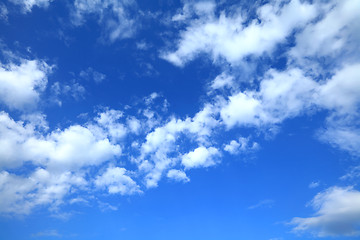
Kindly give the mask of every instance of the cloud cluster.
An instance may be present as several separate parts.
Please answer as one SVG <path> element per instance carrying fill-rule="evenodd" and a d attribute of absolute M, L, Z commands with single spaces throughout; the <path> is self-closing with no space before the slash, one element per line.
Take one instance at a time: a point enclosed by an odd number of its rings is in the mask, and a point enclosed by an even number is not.
<path fill-rule="evenodd" d="M 176 65 L 181 66 L 193 59 L 200 53 L 204 52 L 210 55 L 214 61 L 224 58 L 229 62 L 234 63 L 249 55 L 254 55 L 259 56 L 265 53 L 270 53 L 275 48 L 276 44 L 283 42 L 296 28 L 300 28 L 316 17 L 316 7 L 306 2 L 302 2 L 295 0 L 287 4 L 283 5 L 278 1 L 271 1 L 267 4 L 260 7 L 257 12 L 258 18 L 253 20 L 246 25 L 247 17 L 237 13 L 231 16 L 227 16 L 223 11 L 218 17 L 214 14 L 215 7 L 208 7 L 206 11 L 200 11 L 201 15 L 198 19 L 192 21 L 186 29 L 181 34 L 177 50 L 173 52 L 167 52 L 163 54 L 163 58 L 168 60 Z M 199 16 L 199 11 L 195 12 Z M 175 17 L 177 21 L 180 17 Z"/>
<path fill-rule="evenodd" d="M 203 53 L 224 70 L 211 82 L 202 107 L 193 116 L 179 117 L 173 114 L 165 118 L 168 103 L 156 92 L 143 99 L 143 105 L 137 106 L 136 113 L 131 115 L 124 109 L 103 108 L 95 117 L 82 124 L 74 124 L 49 130 L 45 114 L 32 111 L 41 101 L 42 92 L 48 88 L 47 79 L 52 68 L 42 60 L 23 60 L 18 63 L 1 64 L 0 69 L 0 102 L 8 111 L 0 111 L 0 196 L 0 212 L 7 214 L 28 214 L 37 206 L 48 206 L 53 210 L 81 198 L 77 194 L 84 190 L 92 194 L 97 191 L 122 195 L 141 194 L 144 189 L 157 187 L 163 177 L 180 182 L 190 182 L 187 174 L 195 168 L 207 168 L 220 164 L 223 151 L 233 154 L 241 154 L 259 149 L 259 144 L 252 137 L 236 135 L 233 139 L 216 137 L 233 129 L 250 128 L 265 132 L 290 118 L 322 111 L 326 113 L 325 128 L 318 131 L 318 138 L 358 157 L 360 146 L 360 125 L 358 113 L 360 102 L 360 61 L 356 44 L 359 39 L 358 23 L 360 19 L 356 11 L 360 8 L 355 0 L 322 2 L 293 0 L 284 2 L 275 0 L 259 7 L 255 16 L 244 15 L 241 10 L 230 12 L 218 11 L 218 5 L 212 2 L 187 3 L 172 18 L 174 25 L 179 24 L 183 27 L 175 48 L 163 51 L 161 56 L 173 64 L 181 67 Z M 333 187 L 317 195 L 311 203 L 317 211 L 313 218 L 294 218 L 295 231 L 310 231 L 319 236 L 334 235 L 358 235 L 359 207 L 359 192 L 351 188 Z M 90 16 L 96 16 L 105 30 L 106 37 L 111 41 L 132 36 L 136 27 L 127 10 L 134 6 L 135 1 L 97 0 L 93 1 L 75 0 L 72 15 L 74 25 L 82 25 Z M 248 58 L 254 58 L 261 62 L 263 58 L 275 58 L 273 52 L 287 42 L 281 52 L 288 59 L 285 68 L 269 66 L 257 75 L 253 72 L 247 80 L 235 73 L 247 64 Z M 106 77 L 90 68 L 81 73 L 82 77 L 100 82 Z M 55 92 L 63 92 L 65 88 L 55 83 L 50 87 Z M 333 63 L 330 68 L 318 58 L 326 58 Z M 31 7 L 48 1 L 27 1 Z M 21 113 L 21 117 L 11 116 L 13 109 Z M 26 165 L 27 171 L 16 171 Z M 337 21 L 345 12 L 347 16 Z"/>

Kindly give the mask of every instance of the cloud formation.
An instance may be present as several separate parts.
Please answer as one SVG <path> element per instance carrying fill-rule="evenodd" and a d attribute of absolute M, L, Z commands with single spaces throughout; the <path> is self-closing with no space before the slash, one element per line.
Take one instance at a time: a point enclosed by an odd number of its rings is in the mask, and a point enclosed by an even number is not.
<path fill-rule="evenodd" d="M 51 67 L 43 61 L 35 60 L 29 60 L 21 59 L 21 64 L 11 63 L 0 66 L 0 102 L 5 105 L 11 109 L 24 110 L 31 108 L 34 108 L 40 99 L 40 94 L 45 90 L 47 83 L 47 76 L 51 71 Z"/>
<path fill-rule="evenodd" d="M 360 234 L 360 192 L 351 187 L 342 188 L 340 187 L 332 187 L 322 192 L 318 193 L 310 203 L 309 205 L 313 207 L 316 211 L 313 217 L 304 218 L 298 217 L 292 219 L 291 224 L 295 225 L 292 231 L 299 232 L 307 231 L 319 237 L 334 236 L 332 237 L 341 236 L 356 236 Z"/>

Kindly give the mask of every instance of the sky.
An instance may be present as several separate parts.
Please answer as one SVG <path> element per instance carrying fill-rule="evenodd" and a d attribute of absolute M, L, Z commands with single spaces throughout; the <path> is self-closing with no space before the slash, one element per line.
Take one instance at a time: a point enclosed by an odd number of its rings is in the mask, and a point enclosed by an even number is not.
<path fill-rule="evenodd" d="M 0 5 L 0 239 L 9 240 L 98 239 L 197 240 L 234 240 L 359 239 L 360 233 L 360 6 L 359 0 L 284 0 L 230 1 L 154 0 L 1 0 Z"/>

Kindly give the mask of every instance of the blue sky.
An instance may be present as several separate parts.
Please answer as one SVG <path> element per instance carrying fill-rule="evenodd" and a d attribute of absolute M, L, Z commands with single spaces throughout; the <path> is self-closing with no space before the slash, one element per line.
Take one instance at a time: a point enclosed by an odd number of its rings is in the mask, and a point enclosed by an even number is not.
<path fill-rule="evenodd" d="M 360 149 L 360 5 L 358 0 L 221 1 L 59 0 L 5 0 L 0 3 L 0 238 L 5 240 L 42 239 L 144 239 L 155 240 L 206 239 L 281 240 L 304 239 L 358 239 L 360 234 Z"/>

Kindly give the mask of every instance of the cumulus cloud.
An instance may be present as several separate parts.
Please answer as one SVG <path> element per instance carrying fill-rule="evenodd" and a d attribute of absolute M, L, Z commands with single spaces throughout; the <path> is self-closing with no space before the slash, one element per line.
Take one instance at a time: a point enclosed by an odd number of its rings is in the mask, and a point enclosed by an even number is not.
<path fill-rule="evenodd" d="M 240 137 L 238 141 L 234 140 L 232 140 L 229 144 L 225 145 L 224 150 L 230 153 L 231 154 L 238 154 L 242 152 L 251 152 L 249 151 L 255 150 L 259 148 L 259 144 L 256 142 L 249 143 L 249 138 Z"/>
<path fill-rule="evenodd" d="M 22 59 L 20 64 L 11 63 L 7 64 L 0 64 L 0 102 L 4 104 L 11 109 L 24 110 L 34 108 L 40 100 L 41 93 L 45 90 L 47 83 L 47 76 L 51 71 L 51 67 L 43 61 L 35 60 L 26 60 Z"/>
<path fill-rule="evenodd" d="M 331 59 L 334 63 L 338 63 L 338 58 L 342 60 L 345 57 L 350 58 L 355 57 L 359 59 L 356 53 L 358 50 L 358 43 L 360 39 L 360 34 L 358 33 L 360 18 L 358 13 L 360 10 L 360 6 L 356 0 L 347 0 L 343 1 L 339 0 L 333 0 L 323 5 L 319 20 L 311 23 L 300 33 L 296 35 L 296 46 L 290 51 L 290 55 L 299 61 L 306 64 L 306 57 L 332 57 Z"/>
<path fill-rule="evenodd" d="M 103 133 L 95 132 L 88 126 L 73 125 L 62 130 L 58 129 L 48 133 L 43 129 L 41 130 L 36 127 L 39 123 L 15 121 L 6 112 L 1 112 L 0 117 L 0 158 L 1 180 L 0 195 L 6 196 L 1 199 L 0 208 L 0 213 L 11 214 L 29 214 L 34 207 L 47 205 L 55 209 L 63 203 L 63 199 L 70 194 L 70 189 L 74 190 L 78 187 L 87 186 L 87 182 L 83 176 L 83 168 L 99 165 L 106 161 L 113 159 L 121 154 L 121 147 L 116 144 L 112 144 L 107 137 L 106 130 L 99 126 L 97 130 L 102 129 Z M 19 175 L 14 173 L 10 173 L 7 169 L 12 169 L 22 166 L 27 162 L 37 169 L 27 175 Z"/>
<path fill-rule="evenodd" d="M 99 113 L 99 115 L 96 119 L 97 123 L 101 126 L 105 128 L 106 128 L 108 136 L 115 142 L 120 139 L 121 139 L 127 134 L 127 130 L 124 124 L 120 123 L 119 124 L 119 120 L 123 115 L 124 114 L 120 111 L 112 109 Z"/>
<path fill-rule="evenodd" d="M 327 82 L 321 88 L 319 92 L 319 104 L 320 104 L 329 109 L 336 109 L 340 113 L 348 113 L 355 112 L 359 106 L 360 100 L 359 91 L 360 93 L 360 63 L 346 65 L 340 70 Z"/>
<path fill-rule="evenodd" d="M 313 96 L 316 92 L 318 87 L 317 83 L 310 78 L 305 76 L 303 72 L 299 69 L 291 69 L 281 72 L 271 69 L 266 73 L 265 77 L 260 84 L 260 91 L 248 91 L 240 92 L 229 97 L 228 101 L 222 108 L 220 112 L 221 117 L 226 125 L 230 128 L 236 126 L 256 126 L 279 123 L 280 122 L 287 118 L 296 116 L 303 112 L 303 110 L 310 106 L 314 100 Z"/>
<path fill-rule="evenodd" d="M 180 170 L 172 169 L 168 171 L 167 176 L 167 177 L 176 181 L 183 182 L 189 182 L 190 180 L 187 176 L 185 172 L 184 172 Z"/>
<path fill-rule="evenodd" d="M 155 92 L 142 100 L 146 108 L 137 110 L 136 116 L 127 115 L 125 111 L 106 108 L 92 120 L 84 124 L 75 124 L 50 131 L 44 115 L 38 114 L 23 114 L 20 121 L 10 117 L 8 113 L 0 112 L 0 195 L 9 196 L 0 200 L 0 212 L 28 214 L 35 206 L 48 205 L 55 209 L 66 201 L 66 197 L 84 187 L 104 190 L 111 194 L 127 195 L 141 192 L 139 181 L 147 188 L 156 187 L 164 176 L 179 182 L 188 182 L 189 178 L 183 170 L 178 170 L 213 166 L 221 161 L 222 150 L 235 154 L 252 151 L 258 148 L 258 144 L 246 138 L 220 140 L 216 138 L 217 133 L 240 127 L 265 128 L 281 124 L 284 120 L 308 113 L 325 110 L 329 113 L 323 130 L 319 131 L 319 137 L 330 144 L 356 154 L 360 148 L 359 126 L 356 122 L 359 103 L 359 65 L 355 60 L 343 62 L 325 74 L 302 67 L 300 58 L 328 53 L 311 50 L 306 44 L 307 38 L 302 35 L 315 33 L 323 22 L 343 12 L 354 1 L 348 0 L 334 5 L 330 3 L 323 8 L 318 8 L 318 1 L 311 2 L 295 0 L 286 2 L 272 1 L 258 8 L 256 14 L 257 19 L 251 19 L 237 11 L 216 13 L 217 5 L 211 2 L 188 3 L 172 18 L 174 22 L 188 25 L 181 34 L 176 50 L 164 52 L 162 57 L 181 67 L 201 53 L 207 53 L 213 61 L 225 60 L 233 67 L 248 56 L 260 57 L 271 53 L 281 43 L 294 33 L 296 42 L 287 55 L 290 59 L 285 69 L 270 69 L 250 83 L 225 68 L 208 86 L 210 90 L 201 109 L 190 117 L 179 118 L 174 115 L 166 118 L 151 108 L 163 97 Z M 46 77 L 52 68 L 40 60 L 24 61 L 0 66 L 0 101 L 10 109 L 24 110 L 36 106 L 47 83 Z M 127 10 L 135 3 L 131 1 L 97 0 L 93 1 L 75 0 L 72 20 L 75 25 L 82 25 L 90 16 L 97 16 L 106 33 L 106 37 L 111 41 L 132 36 L 135 28 Z M 319 206 L 315 218 L 294 218 L 293 223 L 297 225 L 296 230 L 310 230 L 319 235 L 334 235 L 324 223 L 335 224 L 339 223 L 327 216 L 334 215 L 327 206 L 328 202 L 340 205 L 344 203 L 334 195 L 342 195 L 352 199 L 359 192 L 349 188 L 332 188 L 316 196 L 312 204 Z M 342 34 L 328 33 L 319 43 L 333 46 L 326 39 L 355 39 L 354 28 L 346 27 L 353 16 L 340 21 L 334 31 Z M 131 172 L 124 167 L 113 166 L 120 155 L 129 160 L 126 164 L 133 164 L 135 171 Z M 26 164 L 30 164 L 36 170 L 23 175 L 10 171 Z M 92 78 L 100 82 L 104 76 L 95 74 L 93 69 L 79 73 L 83 78 Z M 336 230 L 339 234 L 352 235 L 357 233 L 356 226 L 348 231 L 347 225 Z M 67 87 L 55 82 L 52 86 L 52 92 L 64 93 Z M 81 85 L 69 85 L 68 95 L 72 93 L 72 89 L 81 89 Z M 296 47 L 307 49 L 302 56 Z M 104 171 L 96 172 L 93 167 L 102 167 Z M 95 175 L 89 176 L 84 174 L 90 171 Z M 340 43 L 341 50 L 346 45 Z M 339 213 L 336 217 L 345 217 Z M 354 38 L 346 38 L 351 34 Z"/>
<path fill-rule="evenodd" d="M 60 173 L 50 173 L 49 171 L 42 168 L 37 168 L 29 177 L 18 176 L 5 171 L 0 171 L 0 190 L 2 197 L 0 200 L 0 213 L 5 214 L 29 214 L 33 208 L 37 206 L 49 205 L 55 211 L 63 202 L 63 198 L 69 193 L 70 189 L 80 188 L 87 184 L 82 175 L 76 175 L 67 171 Z"/>
<path fill-rule="evenodd" d="M 182 160 L 182 164 L 187 168 L 208 167 L 216 164 L 216 157 L 220 155 L 220 153 L 216 148 L 212 147 L 208 148 L 202 146 L 195 149 L 195 150 L 183 155 Z"/>
<path fill-rule="evenodd" d="M 356 236 L 360 234 L 360 192 L 351 187 L 341 188 L 343 187 L 332 187 L 322 192 L 318 193 L 310 203 L 310 204 L 316 211 L 314 216 L 305 218 L 297 217 L 292 219 L 291 224 L 295 225 L 292 231 L 299 232 L 309 232 L 319 237 L 334 236 Z"/>
<path fill-rule="evenodd" d="M 265 53 L 270 53 L 278 43 L 282 42 L 297 28 L 301 28 L 315 17 L 317 11 L 315 6 L 298 0 L 293 0 L 286 4 L 282 4 L 278 1 L 273 1 L 260 7 L 257 12 L 258 20 L 251 21 L 247 26 L 243 23 L 248 19 L 240 14 L 226 15 L 223 11 L 218 18 L 213 13 L 214 7 L 207 7 L 204 15 L 190 22 L 189 26 L 182 33 L 178 45 L 177 50 L 165 52 L 162 56 L 165 59 L 176 65 L 181 66 L 195 58 L 200 53 L 208 53 L 215 61 L 220 58 L 224 58 L 231 63 L 237 63 L 245 57 L 251 55 L 259 56 Z M 178 15 L 173 18 L 178 19 L 182 16 Z"/>
<path fill-rule="evenodd" d="M 118 193 L 122 195 L 129 195 L 137 193 L 141 193 L 140 187 L 136 184 L 136 182 L 126 175 L 127 171 L 125 168 L 113 167 L 109 167 L 104 173 L 96 178 L 95 183 L 96 187 L 106 188 L 110 194 L 114 194 Z"/>
<path fill-rule="evenodd" d="M 99 136 L 86 127 L 78 125 L 74 125 L 62 130 L 56 130 L 44 136 L 41 132 L 37 132 L 32 123 L 25 124 L 22 122 L 17 122 L 10 118 L 8 114 L 3 112 L 0 114 L 1 124 L 1 134 L 0 141 L 3 143 L 0 148 L 0 154 L 1 158 L 0 163 L 0 167 L 15 167 L 21 165 L 25 161 L 31 161 L 37 164 L 40 164 L 59 169 L 76 169 L 84 166 L 95 165 L 119 155 L 121 151 L 120 145 L 112 145 L 106 137 Z"/>
<path fill-rule="evenodd" d="M 359 63 L 358 44 L 360 37 L 359 33 L 358 14 L 359 5 L 356 0 L 339 1 L 335 0 L 326 2 L 317 1 L 311 2 L 294 0 L 289 2 L 273 1 L 259 7 L 256 11 L 256 18 L 250 18 L 241 13 L 240 8 L 232 13 L 228 13 L 224 10 L 217 15 L 215 9 L 221 10 L 221 5 L 209 1 L 203 11 L 197 11 L 194 3 L 185 3 L 183 8 L 173 17 L 173 21 L 185 23 L 186 28 L 181 32 L 176 50 L 164 51 L 162 57 L 176 65 L 181 66 L 197 57 L 200 53 L 207 53 L 214 62 L 220 59 L 232 64 L 234 69 L 246 57 L 261 57 L 265 54 L 272 56 L 272 51 L 280 44 L 288 41 L 289 36 L 295 36 L 295 45 L 287 49 L 284 53 L 287 58 L 287 64 L 284 70 L 270 69 L 259 79 L 259 86 L 251 84 L 247 88 L 236 86 L 241 81 L 247 81 L 236 76 L 223 73 L 214 79 L 210 85 L 209 94 L 213 94 L 216 90 L 227 88 L 231 89 L 231 95 L 223 92 L 216 96 L 217 106 L 209 104 L 213 115 L 220 114 L 220 120 L 216 124 L 223 124 L 229 129 L 236 127 L 268 127 L 275 124 L 279 124 L 286 119 L 325 109 L 330 111 L 326 121 L 326 128 L 321 130 L 318 135 L 320 139 L 358 156 L 359 125 L 357 113 L 359 106 Z M 325 63 L 317 60 L 325 56 Z M 326 66 L 334 66 L 330 70 Z M 237 145 L 234 141 L 233 146 Z"/>

